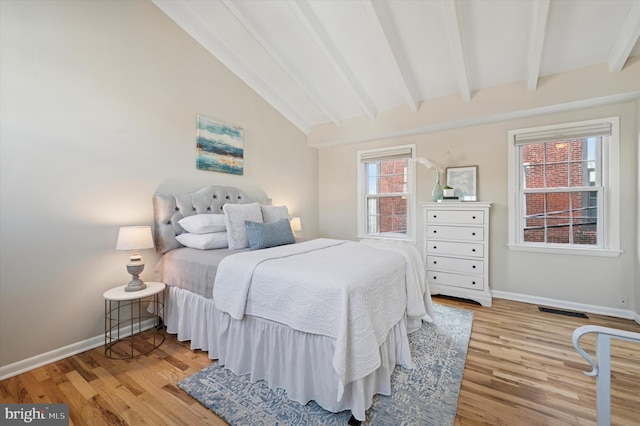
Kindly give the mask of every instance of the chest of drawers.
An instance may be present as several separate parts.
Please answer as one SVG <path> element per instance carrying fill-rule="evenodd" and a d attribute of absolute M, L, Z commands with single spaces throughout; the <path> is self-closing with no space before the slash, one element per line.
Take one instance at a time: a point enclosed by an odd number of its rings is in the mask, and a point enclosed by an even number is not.
<path fill-rule="evenodd" d="M 422 203 L 424 226 L 424 244 L 423 251 L 430 291 L 432 295 L 440 294 L 474 300 L 485 306 L 491 306 L 491 293 L 489 283 L 489 210 L 492 203 L 480 202 L 445 202 L 441 203 Z"/>

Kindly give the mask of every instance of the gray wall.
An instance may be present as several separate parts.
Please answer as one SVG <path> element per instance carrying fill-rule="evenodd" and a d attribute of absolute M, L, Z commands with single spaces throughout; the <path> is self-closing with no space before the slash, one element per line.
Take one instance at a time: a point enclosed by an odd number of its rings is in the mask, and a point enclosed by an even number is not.
<path fill-rule="evenodd" d="M 640 323 L 640 99 L 635 102 L 636 118 L 635 140 L 636 150 L 636 202 L 636 227 L 635 231 L 636 245 L 636 256 L 635 271 L 634 275 L 635 279 L 635 317 L 636 322 Z"/>
<path fill-rule="evenodd" d="M 0 151 L 0 253 L 0 367 L 102 335 L 104 328 L 103 291 L 128 281 L 125 265 L 131 253 L 115 251 L 118 226 L 152 224 L 151 196 L 157 191 L 192 191 L 210 183 L 236 186 L 271 197 L 274 204 L 287 204 L 292 214 L 302 217 L 303 237 L 317 234 L 317 151 L 306 146 L 306 136 L 289 123 L 149 1 L 0 1 Z M 237 176 L 195 170 L 195 125 L 198 112 L 244 128 L 245 175 Z M 152 249 L 141 253 L 147 265 L 142 278 L 151 281 L 157 256 Z"/>

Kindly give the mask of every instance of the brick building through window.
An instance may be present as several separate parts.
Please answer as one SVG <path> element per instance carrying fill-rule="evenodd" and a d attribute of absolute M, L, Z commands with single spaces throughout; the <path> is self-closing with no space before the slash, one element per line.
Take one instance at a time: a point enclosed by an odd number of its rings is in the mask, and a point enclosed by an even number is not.
<path fill-rule="evenodd" d="M 522 144 L 522 184 L 524 191 L 524 221 L 523 242 L 560 244 L 597 245 L 598 231 L 598 193 L 596 185 L 600 184 L 600 168 L 596 167 L 601 143 L 601 137 L 586 138 Z"/>
<path fill-rule="evenodd" d="M 621 198 L 619 164 L 620 160 L 620 117 L 608 117 L 573 122 L 510 130 L 508 152 L 509 159 L 508 208 L 509 250 L 601 256 L 618 256 L 620 252 L 620 216 Z"/>
<path fill-rule="evenodd" d="M 358 191 L 359 195 L 358 208 L 358 235 L 362 238 L 377 238 L 407 240 L 412 241 L 415 237 L 415 169 L 414 165 L 415 145 L 403 145 L 397 146 L 358 151 Z"/>
<path fill-rule="evenodd" d="M 367 164 L 367 168 L 370 185 L 369 194 L 387 195 L 368 199 L 368 233 L 389 234 L 407 234 L 407 199 L 404 195 L 407 191 L 407 159 L 396 159 Z"/>

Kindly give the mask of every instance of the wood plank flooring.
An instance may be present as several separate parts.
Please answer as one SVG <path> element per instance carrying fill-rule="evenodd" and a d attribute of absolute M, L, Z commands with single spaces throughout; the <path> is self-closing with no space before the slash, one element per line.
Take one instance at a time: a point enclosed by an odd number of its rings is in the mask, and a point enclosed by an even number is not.
<path fill-rule="evenodd" d="M 595 379 L 582 374 L 590 368 L 573 347 L 570 339 L 574 329 L 582 325 L 592 324 L 640 332 L 640 326 L 633 321 L 589 314 L 590 319 L 585 319 L 539 312 L 537 305 L 495 299 L 493 308 L 484 308 L 471 303 L 435 297 L 437 303 L 469 309 L 475 312 L 474 322 L 459 400 L 456 421 L 456 425 L 594 425 L 596 417 L 595 403 Z M 0 382 L 0 403 L 67 403 L 70 407 L 70 425 L 223 425 L 227 424 L 176 386 L 177 382 L 211 364 L 205 352 L 189 350 L 189 343 L 178 342 L 173 335 L 168 337 L 159 349 L 132 360 L 120 361 L 106 358 L 102 347 L 56 362 Z M 614 340 L 612 346 L 612 425 L 640 425 L 640 344 Z M 596 339 L 592 336 L 585 336 L 583 346 L 593 353 Z"/>

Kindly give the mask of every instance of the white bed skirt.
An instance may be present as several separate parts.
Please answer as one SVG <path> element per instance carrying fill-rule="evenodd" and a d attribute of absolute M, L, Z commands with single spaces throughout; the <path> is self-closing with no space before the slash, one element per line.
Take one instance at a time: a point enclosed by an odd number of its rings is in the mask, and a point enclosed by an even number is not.
<path fill-rule="evenodd" d="M 390 331 L 385 342 L 380 346 L 381 366 L 374 372 L 345 386 L 339 400 L 341 383 L 332 365 L 334 349 L 334 339 L 330 337 L 305 333 L 271 321 L 256 317 L 246 316 L 241 321 L 235 320 L 215 308 L 212 300 L 177 287 L 168 287 L 164 319 L 168 333 L 176 334 L 179 341 L 191 340 L 191 348 L 207 351 L 210 359 L 218 359 L 221 365 L 239 375 L 250 374 L 250 381 L 266 380 L 270 387 L 285 389 L 289 398 L 304 405 L 312 399 L 326 410 L 333 412 L 350 410 L 356 419 L 364 421 L 366 409 L 370 408 L 374 394 L 390 395 L 390 376 L 396 364 L 411 369 L 411 359 L 404 319 L 397 323 Z"/>

